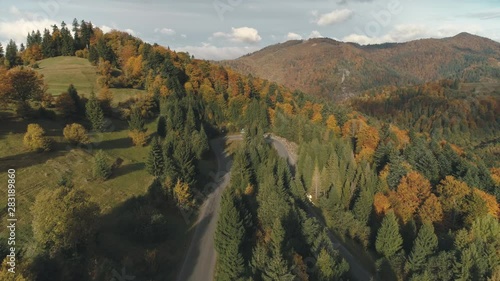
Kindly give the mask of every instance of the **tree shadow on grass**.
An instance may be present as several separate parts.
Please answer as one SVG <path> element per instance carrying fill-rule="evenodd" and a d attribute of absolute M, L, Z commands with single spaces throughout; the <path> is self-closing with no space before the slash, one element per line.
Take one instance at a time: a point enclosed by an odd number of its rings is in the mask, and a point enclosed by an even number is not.
<path fill-rule="evenodd" d="M 114 139 L 110 140 L 105 140 L 101 142 L 95 143 L 94 147 L 97 149 L 107 150 L 114 149 L 124 149 L 129 148 L 133 146 L 133 144 L 130 138 L 125 137 L 125 138 Z"/>
<path fill-rule="evenodd" d="M 113 172 L 111 176 L 111 179 L 118 178 L 121 176 L 141 170 L 145 169 L 145 164 L 143 163 L 132 163 L 121 166 L 115 167 L 113 168 Z"/>
<path fill-rule="evenodd" d="M 111 262 L 116 269 L 127 268 L 127 273 L 142 278 L 136 280 L 174 280 L 179 271 L 184 260 L 183 256 L 189 246 L 187 245 L 190 234 L 195 229 L 189 229 L 190 224 L 184 220 L 181 212 L 171 203 L 161 185 L 153 183 L 146 194 L 130 198 L 100 217 L 98 223 L 98 232 L 95 242 L 98 256 Z M 134 163 L 128 167 L 135 168 L 141 163 Z M 194 252 L 199 251 L 196 247 Z M 125 165 L 123 168 L 129 169 Z"/>
<path fill-rule="evenodd" d="M 69 152 L 67 151 L 54 151 L 50 152 L 44 152 L 40 153 L 34 152 L 26 152 L 19 154 L 11 156 L 0 158 L 0 171 L 5 171 L 12 168 L 15 169 L 20 169 L 38 165 L 46 162 L 51 159 L 58 157 L 63 156 Z"/>

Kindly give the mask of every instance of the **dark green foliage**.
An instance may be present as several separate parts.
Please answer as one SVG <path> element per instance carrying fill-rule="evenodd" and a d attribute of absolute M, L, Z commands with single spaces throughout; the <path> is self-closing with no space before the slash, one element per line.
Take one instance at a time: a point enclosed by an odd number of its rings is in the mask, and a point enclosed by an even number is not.
<path fill-rule="evenodd" d="M 156 177 L 161 177 L 164 173 L 165 166 L 164 159 L 163 151 L 160 143 L 158 139 L 157 138 L 153 138 L 150 148 L 150 149 L 146 162 L 146 169 L 148 173 Z"/>
<path fill-rule="evenodd" d="M 157 126 L 157 135 L 162 138 L 165 138 L 167 133 L 166 130 L 166 118 L 162 115 L 160 115 L 158 119 Z"/>
<path fill-rule="evenodd" d="M 76 112 L 78 116 L 85 116 L 85 106 L 77 91 L 77 90 L 73 84 L 70 84 L 70 85 L 68 88 L 67 92 L 71 98 L 74 102 L 76 108 Z"/>
<path fill-rule="evenodd" d="M 294 280 L 294 276 L 291 269 L 286 262 L 279 253 L 274 253 L 273 257 L 271 258 L 264 271 L 262 275 L 262 280 L 267 281 L 287 281 Z"/>
<path fill-rule="evenodd" d="M 145 120 L 144 119 L 140 111 L 140 108 L 136 107 L 134 107 L 131 111 L 129 123 L 129 129 L 130 131 L 134 131 L 135 130 L 140 132 L 144 131 Z"/>
<path fill-rule="evenodd" d="M 177 143 L 173 152 L 173 155 L 175 170 L 178 177 L 181 181 L 190 185 L 193 185 L 195 181 L 196 170 L 195 165 L 195 156 L 192 152 L 188 142 L 177 142 Z"/>
<path fill-rule="evenodd" d="M 434 232 L 434 227 L 430 224 L 424 224 L 420 229 L 414 243 L 407 265 L 407 267 L 410 271 L 418 273 L 424 269 L 427 262 L 428 257 L 434 254 L 437 248 L 438 244 L 438 239 Z"/>
<path fill-rule="evenodd" d="M 8 68 L 11 68 L 16 66 L 20 64 L 20 59 L 18 56 L 18 48 L 16 44 L 13 40 L 10 40 L 6 48 L 5 57 L 5 63 Z"/>
<path fill-rule="evenodd" d="M 93 175 L 95 179 L 104 181 L 110 177 L 112 172 L 111 167 L 108 163 L 106 156 L 102 150 L 98 150 L 94 156 L 94 158 Z"/>
<path fill-rule="evenodd" d="M 396 217 L 393 212 L 389 212 L 384 218 L 381 226 L 378 231 L 375 246 L 377 252 L 386 257 L 390 258 L 400 250 L 402 246 L 403 240 L 399 231 L 399 226 Z"/>
<path fill-rule="evenodd" d="M 73 36 L 72 36 L 70 31 L 67 27 L 65 22 L 63 21 L 61 24 L 61 29 L 60 33 L 61 39 L 61 55 L 64 56 L 70 56 L 74 55 L 75 51 L 75 44 Z"/>
<path fill-rule="evenodd" d="M 432 182 L 436 183 L 439 179 L 439 163 L 435 156 L 429 148 L 425 140 L 420 138 L 412 138 L 412 142 L 410 146 L 406 149 L 405 154 L 406 158 L 411 165 L 428 179 Z"/>
<path fill-rule="evenodd" d="M 396 189 L 397 185 L 399 185 L 401 179 L 405 174 L 406 176 L 406 171 L 404 167 L 403 166 L 404 161 L 403 157 L 402 157 L 396 153 L 394 153 L 389 156 L 390 162 L 390 166 L 389 174 L 387 177 L 387 182 L 389 186 L 392 190 Z"/>
<path fill-rule="evenodd" d="M 89 56 L 88 60 L 94 65 L 96 65 L 98 63 L 99 59 L 99 54 L 95 46 L 90 46 L 89 51 Z"/>
<path fill-rule="evenodd" d="M 48 58 L 56 56 L 55 50 L 53 49 L 52 48 L 53 43 L 52 42 L 52 36 L 49 30 L 45 28 L 42 41 L 42 53 L 44 57 L 44 58 Z"/>
<path fill-rule="evenodd" d="M 92 91 L 90 99 L 87 101 L 86 108 L 86 116 L 89 121 L 90 121 L 92 130 L 96 132 L 102 132 L 104 129 L 104 114 L 99 102 L 94 93 Z"/>
<path fill-rule="evenodd" d="M 191 139 L 192 147 L 196 155 L 196 159 L 201 159 L 204 153 L 209 150 L 209 147 L 208 138 L 204 130 L 203 125 L 201 131 L 196 131 L 196 130 L 191 133 Z"/>
<path fill-rule="evenodd" d="M 453 270 L 455 257 L 452 252 L 446 252 L 442 251 L 435 256 L 430 257 L 426 267 L 426 271 L 430 272 L 432 276 L 434 276 L 434 280 L 438 280 L 449 281 L 454 280 L 453 278 L 454 274 Z"/>
<path fill-rule="evenodd" d="M 217 280 L 231 281 L 236 280 L 240 280 L 244 277 L 245 271 L 245 266 L 243 257 L 241 253 L 241 244 L 245 235 L 244 227 L 238 210 L 234 201 L 233 195 L 227 190 L 223 195 L 221 203 L 221 209 L 215 235 L 215 247 L 218 255 L 218 259 L 216 271 L 216 276 Z"/>
<path fill-rule="evenodd" d="M 353 213 L 357 220 L 364 223 L 365 225 L 368 224 L 373 210 L 373 193 L 365 189 L 363 189 L 360 193 L 360 194 L 355 203 L 353 209 Z"/>

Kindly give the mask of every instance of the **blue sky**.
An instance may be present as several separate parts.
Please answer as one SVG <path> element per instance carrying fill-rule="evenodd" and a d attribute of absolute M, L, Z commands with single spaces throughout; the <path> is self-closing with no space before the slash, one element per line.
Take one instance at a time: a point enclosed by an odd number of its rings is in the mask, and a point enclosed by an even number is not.
<path fill-rule="evenodd" d="M 262 48 L 269 45 L 293 39 L 306 39 L 314 37 L 330 37 L 338 40 L 368 44 L 387 42 L 401 42 L 422 38 L 439 38 L 452 36 L 463 31 L 487 37 L 500 42 L 500 0 L 418 0 L 267 0 L 166 0 L 110 0 L 106 1 L 88 0 L 83 1 L 69 0 L 3 0 L 0 9 L 0 40 L 3 44 L 12 38 L 18 43 L 24 41 L 27 32 L 33 29 L 41 29 L 64 20 L 69 25 L 74 18 L 89 20 L 105 31 L 113 29 L 124 30 L 148 42 L 161 44 L 180 51 L 187 51 L 199 58 L 210 59 L 231 59 Z"/>

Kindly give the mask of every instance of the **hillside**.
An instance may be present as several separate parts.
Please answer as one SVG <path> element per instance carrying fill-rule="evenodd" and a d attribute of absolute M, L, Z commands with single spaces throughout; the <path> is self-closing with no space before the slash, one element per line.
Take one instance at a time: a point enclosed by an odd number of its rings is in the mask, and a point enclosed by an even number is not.
<path fill-rule="evenodd" d="M 462 79 L 469 82 L 477 82 L 482 77 L 500 78 L 500 43 L 484 38 L 466 33 L 462 33 L 453 37 L 441 39 L 424 39 L 403 43 L 391 43 L 364 46 L 353 43 L 344 43 L 326 38 L 320 38 L 305 40 L 295 40 L 267 47 L 256 52 L 231 61 L 222 61 L 221 64 L 230 66 L 238 71 L 269 79 L 276 82 L 314 95 L 328 97 L 347 97 L 371 88 L 390 85 L 401 86 L 426 82 L 445 78 Z"/>
<path fill-rule="evenodd" d="M 50 58 L 39 61 L 39 73 L 43 74 L 45 82 L 48 84 L 48 92 L 54 95 L 58 95 L 67 90 L 69 84 L 72 84 L 84 94 L 89 94 L 96 85 L 96 68 L 86 59 L 76 57 L 62 56 L 60 57 Z"/>
<path fill-rule="evenodd" d="M 19 218 L 16 250 L 6 247 L 13 231 L 5 227 L 0 232 L 0 256 L 17 255 L 17 280 L 36 281 L 78 280 L 95 281 L 121 279 L 198 281 L 206 280 L 496 280 L 500 270 L 500 169 L 498 160 L 499 104 L 493 63 L 497 63 L 496 43 L 463 34 L 450 39 L 372 46 L 346 44 L 327 39 L 289 42 L 273 46 L 248 57 L 276 53 L 276 61 L 287 55 L 287 49 L 301 51 L 301 60 L 272 73 L 278 75 L 303 75 L 295 70 L 308 66 L 317 71 L 303 78 L 312 87 L 328 87 L 320 83 L 331 56 L 340 72 L 328 73 L 340 93 L 354 93 L 354 89 L 368 89 L 349 102 L 339 103 L 306 94 L 252 75 L 247 75 L 135 37 L 117 30 L 105 33 L 83 20 L 72 37 L 67 27 L 43 37 L 28 35 L 26 48 L 0 69 L 0 176 L 8 180 L 8 187 L 0 191 L 0 219 Z M 422 42 L 437 45 L 428 49 L 434 60 L 449 63 L 437 70 L 413 57 Z M 451 69 L 465 80 L 448 79 L 404 87 L 393 87 L 443 76 Z M 404 65 L 404 57 L 411 66 L 404 73 L 395 69 Z M 321 49 L 316 56 L 303 46 Z M 445 57 L 447 45 L 457 49 Z M 18 194 L 13 207 L 10 193 Z M 4 269 L 0 280 L 8 280 Z M 92 89 L 97 95 L 86 96 Z"/>
<path fill-rule="evenodd" d="M 40 61 L 38 72 L 43 75 L 44 79 L 48 86 L 47 92 L 52 95 L 59 95 L 67 90 L 69 84 L 73 84 L 80 94 L 88 97 L 93 90 L 97 94 L 101 88 L 97 82 L 98 75 L 96 66 L 93 66 L 87 59 L 70 56 L 62 56 L 60 57 L 48 58 Z M 110 91 L 113 96 L 113 102 L 117 103 L 125 101 L 130 98 L 138 95 L 142 95 L 146 94 L 146 91 L 138 89 L 122 88 L 111 88 Z"/>

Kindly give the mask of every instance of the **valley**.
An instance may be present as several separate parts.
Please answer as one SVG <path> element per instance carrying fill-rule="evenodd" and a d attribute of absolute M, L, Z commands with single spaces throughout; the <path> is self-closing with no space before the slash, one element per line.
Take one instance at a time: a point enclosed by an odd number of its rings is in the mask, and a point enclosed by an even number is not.
<path fill-rule="evenodd" d="M 16 230 L 0 230 L 0 257 L 13 253 L 7 245 L 12 232 L 16 237 L 16 275 L 12 275 L 3 262 L 0 280 L 25 281 L 84 281 L 131 280 L 223 281 L 438 280 L 497 280 L 500 273 L 500 42 L 463 32 L 450 37 L 366 45 L 327 38 L 304 38 L 296 33 L 293 40 L 275 44 L 236 59 L 218 61 L 199 59 L 187 52 L 150 42 L 131 32 L 105 28 L 75 19 L 71 30 L 66 24 L 29 33 L 21 48 L 12 40 L 0 54 L 0 178 L 8 178 L 12 168 L 16 170 Z M 211 38 L 232 41 L 249 32 L 242 42 L 263 40 L 251 27 L 233 28 L 232 33 L 216 32 Z M 0 191 L 0 216 L 4 222 L 9 218 L 8 188 Z M 174 37 L 173 29 L 158 29 L 155 33 Z"/>

